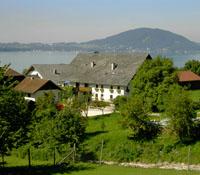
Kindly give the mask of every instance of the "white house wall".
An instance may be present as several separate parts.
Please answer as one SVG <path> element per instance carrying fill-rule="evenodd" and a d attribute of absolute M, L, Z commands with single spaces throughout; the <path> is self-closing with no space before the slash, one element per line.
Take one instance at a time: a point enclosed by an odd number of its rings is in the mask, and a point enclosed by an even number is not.
<path fill-rule="evenodd" d="M 126 91 L 126 87 L 122 86 L 112 86 L 113 88 L 112 90 L 110 85 L 103 85 L 103 88 L 101 88 L 101 85 L 98 85 L 98 88 L 96 88 L 96 84 L 88 84 L 88 88 L 89 86 L 92 90 L 92 99 L 94 100 L 96 99 L 102 101 L 100 100 L 107 101 L 111 101 L 117 97 L 118 96 L 127 95 Z M 81 84 L 80 82 L 79 86 L 81 87 L 85 87 L 85 84 Z M 71 82 L 71 85 L 75 87 L 75 85 L 76 83 Z M 120 87 L 120 89 L 117 88 Z M 112 94 L 112 99 L 111 97 Z"/>
<path fill-rule="evenodd" d="M 117 97 L 118 96 L 125 95 L 125 89 L 124 87 L 120 87 L 120 89 L 117 88 L 117 86 L 113 86 L 112 90 L 111 87 L 112 86 L 105 85 L 104 84 L 102 89 L 100 85 L 99 84 L 97 89 L 96 86 L 97 85 L 90 85 L 90 86 L 92 89 L 92 98 L 95 99 L 96 99 L 96 94 L 97 96 L 97 98 L 98 100 L 111 101 Z M 112 99 L 111 97 L 112 95 Z"/>

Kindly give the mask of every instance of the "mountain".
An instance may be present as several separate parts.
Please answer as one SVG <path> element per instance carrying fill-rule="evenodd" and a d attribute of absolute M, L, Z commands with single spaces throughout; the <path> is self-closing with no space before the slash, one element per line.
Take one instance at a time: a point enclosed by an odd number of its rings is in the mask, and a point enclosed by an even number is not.
<path fill-rule="evenodd" d="M 142 52 L 148 52 L 154 54 L 170 54 L 185 53 L 189 53 L 200 52 L 200 43 L 196 43 L 180 35 L 167 31 L 159 29 L 143 28 L 139 28 L 137 29 L 131 30 L 117 34 L 117 35 L 110 36 L 103 39 L 94 40 L 86 42 L 78 43 L 72 42 L 74 43 L 51 43 L 53 44 L 33 43 L 26 44 L 18 43 L 0 43 L 0 51 L 28 51 L 35 50 L 52 51 L 56 50 L 63 51 L 95 51 L 114 52 L 112 51 L 121 52 L 133 52 L 137 51 Z"/>
<path fill-rule="evenodd" d="M 200 51 L 200 45 L 180 35 L 167 31 L 159 29 L 143 28 L 138 28 L 140 29 L 131 30 L 115 35 L 105 38 L 106 39 L 95 40 L 84 43 L 85 45 L 89 45 L 94 47 L 97 49 L 107 50 L 126 51 L 146 51 L 156 53 L 158 54 L 163 53 L 180 53 L 191 52 Z"/>

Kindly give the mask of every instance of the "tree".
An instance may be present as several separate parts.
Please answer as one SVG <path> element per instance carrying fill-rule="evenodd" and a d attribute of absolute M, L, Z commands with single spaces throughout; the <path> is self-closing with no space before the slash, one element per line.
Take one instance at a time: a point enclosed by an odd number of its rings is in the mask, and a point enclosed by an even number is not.
<path fill-rule="evenodd" d="M 57 115 L 55 119 L 54 128 L 55 133 L 54 134 L 55 139 L 60 143 L 58 144 L 69 143 L 72 147 L 74 143 L 75 144 L 78 146 L 84 140 L 85 132 L 86 122 L 85 118 L 81 117 L 80 113 L 79 113 L 75 110 L 69 108 L 65 108 L 67 109 L 61 111 L 57 113 Z"/>
<path fill-rule="evenodd" d="M 151 122 L 148 116 L 149 110 L 148 104 L 144 101 L 144 99 L 139 96 L 134 96 L 134 98 L 129 98 L 129 99 L 125 105 L 123 107 L 121 112 L 125 119 L 124 123 L 127 126 L 131 129 L 132 135 L 131 133 L 131 138 L 135 139 L 136 140 L 146 140 L 154 138 L 160 131 L 160 129 L 159 125 L 156 124 Z"/>
<path fill-rule="evenodd" d="M 55 106 L 55 99 L 53 95 L 48 93 L 49 94 L 45 94 L 42 98 L 41 96 L 36 103 L 36 108 L 33 114 L 34 116 L 34 123 L 33 121 L 31 136 L 32 140 L 32 144 L 36 147 L 47 147 L 51 149 L 56 148 L 54 147 L 59 147 L 63 144 L 69 144 L 71 147 L 73 144 L 77 144 L 77 146 L 81 143 L 84 138 L 85 128 L 85 119 L 81 117 L 80 112 L 80 111 L 76 109 L 71 106 L 66 106 L 63 110 L 57 111 Z"/>
<path fill-rule="evenodd" d="M 198 60 L 190 60 L 186 62 L 184 68 L 186 70 L 190 70 L 195 73 L 199 75 L 200 75 L 200 61 Z"/>
<path fill-rule="evenodd" d="M 79 94 L 74 98 L 73 98 L 72 102 L 71 107 L 79 111 L 80 111 L 81 114 L 83 112 L 87 118 L 88 114 L 88 111 L 91 100 L 91 94 L 88 93 L 84 94 L 81 93 Z"/>
<path fill-rule="evenodd" d="M 30 112 L 29 112 L 27 103 L 24 99 L 24 95 L 13 90 L 13 83 L 10 82 L 9 79 L 4 79 L 4 73 L 7 67 L 8 66 L 5 66 L 0 68 L 0 83 L 1 81 L 0 88 L 0 151 L 2 155 L 13 148 L 13 147 L 17 147 L 21 144 L 25 143 L 27 141 L 28 137 L 27 138 L 28 126 L 31 121 L 31 117 Z"/>
<path fill-rule="evenodd" d="M 134 78 L 131 83 L 131 96 L 139 95 L 145 99 L 145 101 L 149 103 L 151 106 L 152 111 L 163 111 L 164 109 L 164 97 L 167 93 L 169 88 L 171 85 L 176 83 L 176 77 L 175 70 L 173 66 L 173 62 L 170 59 L 166 58 L 158 57 L 152 60 L 146 60 L 141 66 L 138 70 Z"/>
<path fill-rule="evenodd" d="M 125 104 L 127 102 L 128 98 L 125 96 L 117 96 L 114 100 L 113 102 L 115 106 L 115 110 L 119 111 L 118 110 L 120 111 L 121 105 L 122 107 L 124 103 Z"/>
<path fill-rule="evenodd" d="M 192 139 L 192 132 L 194 125 L 193 119 L 194 119 L 196 115 L 194 110 L 192 101 L 189 97 L 186 91 L 185 91 L 180 87 L 177 85 L 175 85 L 170 88 L 168 97 L 166 101 L 166 116 L 170 118 L 169 125 L 171 132 L 177 136 L 178 140 L 182 142 L 189 141 L 193 140 Z"/>
<path fill-rule="evenodd" d="M 67 100 L 71 98 L 75 95 L 75 91 L 74 87 L 70 86 L 66 86 L 64 87 L 63 87 L 60 93 L 60 99 L 63 101 Z"/>

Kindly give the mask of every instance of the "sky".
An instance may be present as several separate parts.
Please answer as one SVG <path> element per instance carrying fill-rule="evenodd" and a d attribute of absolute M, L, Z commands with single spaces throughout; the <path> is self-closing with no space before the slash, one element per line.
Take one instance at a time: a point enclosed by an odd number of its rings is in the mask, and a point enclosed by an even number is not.
<path fill-rule="evenodd" d="M 158 28 L 171 31 L 182 35 L 193 41 L 200 42 L 200 0 L 0 0 L 0 42 L 21 42 L 25 43 L 34 42 L 42 42 L 46 43 L 61 42 L 79 42 L 102 38 L 125 31 L 137 28 L 143 27 Z"/>

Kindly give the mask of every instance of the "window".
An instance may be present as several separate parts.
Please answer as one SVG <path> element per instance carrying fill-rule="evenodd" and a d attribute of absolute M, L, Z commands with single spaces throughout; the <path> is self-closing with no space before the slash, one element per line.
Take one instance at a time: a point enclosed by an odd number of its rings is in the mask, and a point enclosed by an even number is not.
<path fill-rule="evenodd" d="M 86 82 L 84 86 L 87 87 L 88 87 L 88 84 Z"/>
<path fill-rule="evenodd" d="M 80 85 L 80 84 L 76 82 L 76 87 L 79 87 Z"/>
<path fill-rule="evenodd" d="M 101 88 L 103 88 L 103 85 L 101 85 Z"/>
<path fill-rule="evenodd" d="M 121 92 L 120 86 L 117 86 L 117 91 L 119 95 Z"/>
<path fill-rule="evenodd" d="M 110 99 L 112 100 L 113 99 L 113 95 L 110 95 Z"/>
<path fill-rule="evenodd" d="M 110 89 L 110 93 L 113 93 L 114 92 L 113 87 L 111 84 Z"/>
<path fill-rule="evenodd" d="M 101 99 L 103 99 L 103 94 L 101 94 Z"/>
<path fill-rule="evenodd" d="M 98 85 L 96 83 L 96 88 L 98 88 Z"/>
<path fill-rule="evenodd" d="M 98 94 L 95 94 L 95 99 L 98 99 Z"/>

